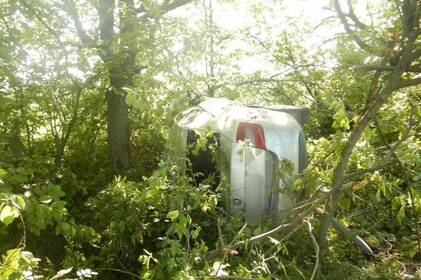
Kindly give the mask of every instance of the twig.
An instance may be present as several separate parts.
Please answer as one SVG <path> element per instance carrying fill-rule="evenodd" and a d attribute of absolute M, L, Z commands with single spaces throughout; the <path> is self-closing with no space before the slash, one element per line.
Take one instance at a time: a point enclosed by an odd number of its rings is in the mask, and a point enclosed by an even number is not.
<path fill-rule="evenodd" d="M 160 13 L 161 16 L 173 10 L 192 2 L 192 0 L 176 0 L 170 3 L 169 2 L 169 1 L 164 2 L 158 9 Z M 138 18 L 142 20 L 151 19 L 155 19 L 156 15 L 153 14 L 146 10 L 142 3 L 140 8 L 136 9 L 137 14 L 138 13 L 144 13 Z"/>
<path fill-rule="evenodd" d="M 390 163 L 391 155 L 389 155 L 389 156 L 384 159 L 383 159 L 382 163 L 379 164 L 374 166 L 363 169 L 358 170 L 354 172 L 347 174 L 345 174 L 343 178 L 345 182 L 356 177 L 363 175 L 367 173 L 371 173 L 371 172 L 383 169 Z"/>
<path fill-rule="evenodd" d="M 317 215 L 318 216 L 331 221 L 332 225 L 336 230 L 338 232 L 344 236 L 347 237 L 352 237 L 352 242 L 364 253 L 370 255 L 374 255 L 373 251 L 372 250 L 368 244 L 358 235 L 354 234 L 350 229 L 341 223 L 336 219 L 329 213 L 318 207 L 316 207 L 315 211 Z"/>
<path fill-rule="evenodd" d="M 21 221 L 22 225 L 23 236 L 22 237 L 19 243 L 18 247 L 20 247 L 25 248 L 26 246 L 26 241 L 27 237 L 25 236 L 27 236 L 25 223 L 22 215 L 20 211 L 19 212 L 19 217 Z"/>
<path fill-rule="evenodd" d="M 224 87 L 226 87 L 230 85 L 234 86 L 239 87 L 247 85 L 251 85 L 269 83 L 281 83 L 292 82 L 296 82 L 299 80 L 291 79 L 276 79 L 271 77 L 269 78 L 258 78 L 254 79 L 246 80 L 236 83 L 229 83 L 227 82 L 215 85 L 210 87 L 210 90 L 214 91 Z"/>
<path fill-rule="evenodd" d="M 307 230 L 311 238 L 315 251 L 316 256 L 316 260 L 312 274 L 310 280 L 313 280 L 315 277 L 320 267 L 319 260 L 319 256 L 320 248 L 312 232 L 312 226 L 310 222 L 306 220 L 304 222 L 307 226 Z"/>
<path fill-rule="evenodd" d="M 252 237 L 246 240 L 240 241 L 234 244 L 235 240 L 235 239 L 227 246 L 224 248 L 215 250 L 208 253 L 205 258 L 210 259 L 219 256 L 223 256 L 223 258 L 226 254 L 236 250 L 242 247 L 264 239 L 276 233 L 289 226 L 289 224 L 283 225 L 285 224 L 283 224 L 269 231 L 259 235 L 255 236 Z M 237 235 L 238 237 L 242 232 L 245 228 L 246 228 L 247 224 L 245 224 L 242 228 Z"/>
<path fill-rule="evenodd" d="M 141 276 L 136 274 L 129 271 L 121 270 L 122 269 L 110 268 L 98 268 L 95 270 L 100 271 L 111 271 L 118 272 L 124 274 L 130 275 L 135 277 L 139 279 L 141 278 Z"/>
<path fill-rule="evenodd" d="M 257 278 L 247 278 L 238 276 L 230 275 L 226 275 L 224 276 L 213 276 L 213 279 L 221 279 L 238 280 L 253 280 Z"/>

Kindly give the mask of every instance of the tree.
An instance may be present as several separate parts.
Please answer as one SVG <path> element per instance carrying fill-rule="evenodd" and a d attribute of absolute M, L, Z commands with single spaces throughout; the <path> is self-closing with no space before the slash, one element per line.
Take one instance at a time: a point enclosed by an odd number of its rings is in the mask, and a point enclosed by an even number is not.
<path fill-rule="evenodd" d="M 376 70 L 371 81 L 369 90 L 367 93 L 365 106 L 354 126 L 342 150 L 341 157 L 334 170 L 331 188 L 332 197 L 329 204 L 328 211 L 333 215 L 335 214 L 344 181 L 344 177 L 348 163 L 354 148 L 370 121 L 374 120 L 379 110 L 397 91 L 406 87 L 416 86 L 421 83 L 421 77 L 413 77 L 412 73 L 415 67 L 416 72 L 421 70 L 418 63 L 421 55 L 418 39 L 421 34 L 420 21 L 421 3 L 417 1 L 404 0 L 398 8 L 401 13 L 399 18 L 392 28 L 393 32 L 389 41 L 383 41 L 387 46 L 388 53 L 376 52 L 376 45 L 367 43 L 359 36 L 358 31 L 363 31 L 369 27 L 360 21 L 353 12 L 351 1 L 348 1 L 348 14 L 344 13 L 338 0 L 334 0 L 334 5 L 336 12 L 346 31 L 352 38 L 356 45 L 371 55 L 377 56 L 377 65 L 368 68 Z M 324 242 L 330 223 L 330 219 L 326 216 L 323 221 L 319 233 L 319 241 Z M 352 31 L 351 24 L 358 29 Z M 383 85 L 378 82 L 383 79 Z M 360 67 L 367 67 L 365 64 Z M 390 67 L 386 64 L 390 63 Z"/>
<path fill-rule="evenodd" d="M 111 169 L 116 173 L 127 171 L 130 166 L 130 130 L 128 112 L 128 106 L 125 101 L 126 94 L 125 89 L 133 86 L 133 77 L 148 65 L 138 65 L 135 58 L 142 49 L 140 37 L 143 33 L 147 33 L 148 21 L 157 20 L 164 14 L 192 1 L 190 0 L 165 1 L 162 5 L 152 4 L 153 11 L 151 11 L 141 3 L 137 9 L 133 0 L 122 0 L 117 3 L 111 0 L 101 1 L 96 4 L 99 22 L 98 29 L 100 44 L 96 44 L 83 28 L 75 4 L 72 0 L 68 0 L 65 7 L 72 19 L 81 43 L 86 47 L 97 47 L 97 53 L 104 63 L 109 79 L 109 85 L 105 92 L 107 107 L 107 121 L 108 141 Z M 117 8 L 119 17 L 117 21 L 114 16 Z M 119 22 L 119 32 L 115 31 L 115 26 Z"/>

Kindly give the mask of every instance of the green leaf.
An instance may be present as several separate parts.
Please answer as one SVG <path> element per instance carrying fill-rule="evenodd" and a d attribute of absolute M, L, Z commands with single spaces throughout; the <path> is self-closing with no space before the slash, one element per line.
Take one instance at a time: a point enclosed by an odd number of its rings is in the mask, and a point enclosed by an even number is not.
<path fill-rule="evenodd" d="M 64 222 L 60 224 L 60 226 L 63 230 L 65 232 L 70 231 L 71 227 L 70 224 L 69 224 L 65 222 Z"/>
<path fill-rule="evenodd" d="M 183 228 L 187 226 L 187 220 L 184 214 L 181 214 L 180 216 L 179 214 L 179 218 L 178 225 Z"/>
<path fill-rule="evenodd" d="M 47 187 L 47 195 L 48 195 L 53 198 L 58 199 L 61 197 L 65 196 L 65 194 L 61 189 L 61 187 L 57 185 L 49 184 Z"/>
<path fill-rule="evenodd" d="M 144 103 L 139 99 L 138 95 L 131 90 L 130 92 L 129 90 L 125 100 L 127 104 L 133 106 L 133 107 L 141 112 L 143 112 L 145 109 Z M 127 88 L 126 89 L 127 91 Z"/>
<path fill-rule="evenodd" d="M 400 197 L 394 197 L 391 202 L 392 209 L 397 209 L 401 204 Z"/>
<path fill-rule="evenodd" d="M 25 197 L 21 195 L 17 195 L 16 200 L 17 204 L 22 208 L 20 209 L 25 209 L 26 207 L 26 202 L 24 198 Z"/>
<path fill-rule="evenodd" d="M 401 224 L 402 224 L 402 222 L 405 217 L 405 207 L 406 206 L 402 205 L 397 215 L 398 222 Z"/>
<path fill-rule="evenodd" d="M 179 211 L 177 210 L 173 210 L 175 211 L 171 211 L 167 214 L 167 218 L 171 219 L 171 221 L 174 221 L 179 215 Z"/>
<path fill-rule="evenodd" d="M 7 171 L 5 171 L 5 170 L 0 168 L 0 178 L 5 176 L 6 174 L 7 176 Z"/>
<path fill-rule="evenodd" d="M 12 195 L 10 199 L 11 199 L 12 204 L 18 208 L 18 209 L 23 210 L 25 209 L 26 205 L 26 203 L 24 197 L 21 195 Z"/>
<path fill-rule="evenodd" d="M 13 220 L 19 216 L 19 212 L 18 209 L 9 205 L 5 205 L 7 206 L 4 206 L 0 213 L 0 221 L 4 223 L 6 225 L 8 225 L 13 222 Z"/>
<path fill-rule="evenodd" d="M 28 179 L 28 176 L 23 174 L 14 174 L 11 179 L 16 182 L 16 183 L 21 184 L 25 183 Z"/>
<path fill-rule="evenodd" d="M 337 103 L 335 107 L 336 107 L 337 112 L 333 115 L 334 121 L 332 125 L 334 128 L 341 129 L 349 129 L 349 120 L 346 114 L 344 105 L 341 103 Z"/>
<path fill-rule="evenodd" d="M 46 204 L 50 204 L 52 202 L 52 198 L 48 195 L 44 195 L 40 197 L 39 200 L 41 203 Z"/>

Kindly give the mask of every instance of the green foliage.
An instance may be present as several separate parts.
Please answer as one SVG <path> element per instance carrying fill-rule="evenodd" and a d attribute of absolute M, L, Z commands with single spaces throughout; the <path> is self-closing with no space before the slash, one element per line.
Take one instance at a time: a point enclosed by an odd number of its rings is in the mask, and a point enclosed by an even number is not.
<path fill-rule="evenodd" d="M 396 5 L 417 1 L 369 3 L 349 1 L 358 13 L 368 10 L 361 18 L 365 26 L 360 31 L 358 22 L 351 25 L 352 33 L 325 32 L 332 36 L 321 38 L 320 28 L 339 26 L 340 19 L 329 17 L 319 24 L 308 22 L 306 17 L 295 18 L 290 15 L 289 1 L 194 1 L 173 11 L 166 10 L 175 3 L 188 1 L 136 1 L 136 13 L 117 0 L 114 10 L 105 7 L 106 1 L 43 1 L 2 1 L 0 12 L 0 279 L 121 279 L 207 279 L 217 275 L 261 279 L 310 279 L 315 261 L 313 245 L 307 232 L 301 227 L 285 240 L 276 235 L 211 259 L 205 258 L 212 252 L 272 229 L 274 221 L 268 219 L 255 228 L 243 227 L 240 219 L 227 215 L 223 209 L 224 181 L 216 187 L 210 177 L 200 185 L 194 184 L 198 174 L 185 173 L 184 153 L 169 162 L 169 150 L 176 148 L 183 151 L 184 143 L 172 128 L 176 114 L 208 95 L 232 98 L 247 104 L 302 104 L 311 108 L 311 120 L 305 127 L 310 165 L 300 174 L 294 174 L 291 162 L 281 161 L 277 175 L 298 194 L 305 198 L 326 194 L 330 191 L 333 176 L 351 132 L 366 111 L 374 74 L 363 67 L 381 65 L 400 54 L 407 12 Z M 331 231 L 320 255 L 319 279 L 336 279 L 340 276 L 354 279 L 420 279 L 421 161 L 419 131 L 420 107 L 420 86 L 397 90 L 369 122 L 351 153 L 338 203 L 337 218 L 365 239 L 376 253 L 372 258 L 364 257 L 344 238 Z M 118 178 L 109 169 L 109 126 L 107 97 L 111 92 L 121 94 L 129 108 L 131 169 Z M 246 14 L 243 26 L 221 26 L 221 10 L 239 10 Z M 207 149 L 217 161 L 217 146 L 207 144 L 212 132 L 203 132 L 191 150 L 194 155 Z M 108 22 L 99 14 L 108 12 L 115 16 L 114 33 L 109 40 L 101 40 L 107 28 L 97 28 Z M 393 74 L 385 70 L 377 82 L 376 97 Z M 359 49 L 354 40 L 357 35 L 370 49 Z M 399 79 L 414 79 L 418 72 L 405 72 Z M 319 221 L 311 214 L 305 217 L 317 228 Z M 127 12 L 135 16 L 125 22 L 120 20 Z M 352 21 L 352 11 L 347 9 L 347 20 Z"/>
<path fill-rule="evenodd" d="M 32 269 L 36 268 L 40 259 L 34 257 L 32 253 L 27 251 L 24 251 L 20 249 L 13 249 L 7 251 L 5 255 L 3 255 L 0 265 L 0 279 L 25 279 L 33 277 Z"/>

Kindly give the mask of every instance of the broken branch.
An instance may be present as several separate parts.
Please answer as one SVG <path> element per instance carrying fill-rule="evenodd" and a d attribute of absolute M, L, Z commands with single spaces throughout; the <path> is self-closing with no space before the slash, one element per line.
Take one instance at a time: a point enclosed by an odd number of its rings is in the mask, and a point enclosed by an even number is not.
<path fill-rule="evenodd" d="M 319 261 L 319 256 L 320 248 L 312 232 L 312 226 L 310 222 L 306 221 L 303 222 L 308 226 L 306 228 L 310 236 L 315 250 L 316 260 L 312 274 L 310 280 L 312 280 L 315 278 L 316 274 L 319 269 L 320 266 Z"/>

